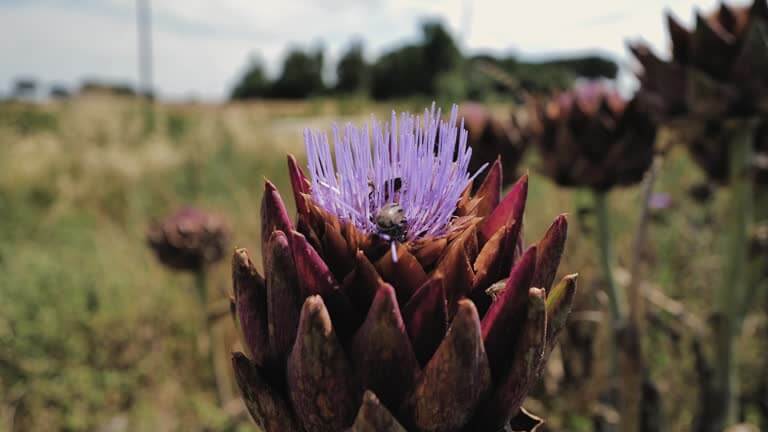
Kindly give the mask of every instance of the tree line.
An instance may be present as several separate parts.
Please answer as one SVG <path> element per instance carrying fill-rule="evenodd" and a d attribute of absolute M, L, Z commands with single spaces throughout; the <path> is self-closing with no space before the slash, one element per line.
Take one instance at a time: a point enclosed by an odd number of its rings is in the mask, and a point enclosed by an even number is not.
<path fill-rule="evenodd" d="M 324 78 L 325 58 L 322 48 L 309 49 L 291 48 L 285 57 L 279 75 L 272 80 L 266 73 L 264 65 L 259 61 L 253 61 L 230 93 L 233 100 L 258 99 L 298 99 L 326 95 L 353 95 L 366 96 L 378 100 L 409 97 L 429 97 L 484 100 L 503 93 L 508 94 L 511 89 L 520 89 L 532 92 L 545 92 L 569 87 L 576 78 L 615 78 L 618 68 L 614 61 L 598 56 L 588 56 L 556 59 L 539 62 L 525 62 L 512 55 L 500 57 L 487 54 L 464 56 L 452 36 L 439 21 L 427 21 L 422 24 L 420 39 L 414 43 L 403 45 L 384 53 L 370 64 L 366 59 L 362 42 L 352 42 L 335 66 L 336 81 L 330 85 Z"/>

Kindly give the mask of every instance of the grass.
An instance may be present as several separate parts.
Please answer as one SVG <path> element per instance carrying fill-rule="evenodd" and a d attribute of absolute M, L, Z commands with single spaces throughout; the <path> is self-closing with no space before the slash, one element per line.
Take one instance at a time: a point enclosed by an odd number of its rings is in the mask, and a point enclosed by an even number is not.
<path fill-rule="evenodd" d="M 139 101 L 95 95 L 43 106 L 5 103 L 0 110 L 0 347 L 0 431 L 43 430 L 248 430 L 248 422 L 229 423 L 227 413 L 218 407 L 198 335 L 204 334 L 191 276 L 171 273 L 157 264 L 144 244 L 144 232 L 149 222 L 188 202 L 226 214 L 233 227 L 234 243 L 258 254 L 259 210 L 264 177 L 272 180 L 285 195 L 289 189 L 284 159 L 287 151 L 302 155 L 301 131 L 304 126 L 327 128 L 334 118 L 359 119 L 371 111 L 386 114 L 390 108 L 356 100 L 257 104 L 144 106 Z M 703 177 L 683 152 L 675 149 L 667 160 L 657 188 L 671 194 L 676 205 L 652 225 L 643 278 L 705 318 L 719 273 L 717 223 L 722 197 L 705 209 L 692 203 L 684 191 Z M 525 232 L 530 241 L 539 237 L 558 213 L 570 212 L 571 233 L 562 272 L 581 272 L 581 308 L 601 308 L 599 274 L 590 226 L 595 221 L 577 218 L 580 194 L 557 188 L 537 173 L 535 154 L 525 160 L 532 174 Z M 684 344 L 654 330 L 648 340 L 654 376 L 660 379 L 671 430 L 684 430 L 696 406 L 691 354 Z M 619 263 L 626 268 L 640 201 L 637 187 L 610 193 Z M 537 397 L 555 429 L 590 430 L 589 412 L 572 410 L 580 404 L 578 392 L 548 399 L 544 390 Z M 217 349 L 224 357 L 238 342 L 228 321 L 218 327 Z M 228 263 L 223 262 L 209 276 L 219 299 L 229 291 Z M 747 333 L 743 374 L 748 377 L 760 368 L 759 352 Z M 764 326 L 760 313 L 757 322 L 754 333 Z M 416 100 L 397 107 L 415 107 Z"/>

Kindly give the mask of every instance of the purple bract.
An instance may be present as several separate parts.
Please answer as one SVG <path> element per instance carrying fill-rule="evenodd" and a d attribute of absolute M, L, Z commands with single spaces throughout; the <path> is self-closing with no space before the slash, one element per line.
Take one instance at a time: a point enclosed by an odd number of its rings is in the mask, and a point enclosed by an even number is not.
<path fill-rule="evenodd" d="M 402 237 L 407 241 L 426 236 L 439 236 L 446 233 L 462 193 L 469 184 L 486 166 L 471 175 L 468 171 L 472 150 L 467 144 L 467 132 L 462 122 L 457 128 L 457 105 L 452 106 L 450 119 L 446 122 L 440 119 L 441 111 L 433 104 L 431 109 L 425 109 L 423 117 L 403 112 L 398 119 L 394 110 L 389 123 L 381 123 L 373 115 L 370 122 L 360 128 L 348 122 L 341 131 L 337 125 L 333 126 L 333 157 L 327 135 L 323 132 L 306 129 L 305 134 L 312 199 L 325 210 L 367 232 L 387 237 L 376 222 L 377 215 L 387 204 L 396 203 L 403 209 L 408 228 Z"/>

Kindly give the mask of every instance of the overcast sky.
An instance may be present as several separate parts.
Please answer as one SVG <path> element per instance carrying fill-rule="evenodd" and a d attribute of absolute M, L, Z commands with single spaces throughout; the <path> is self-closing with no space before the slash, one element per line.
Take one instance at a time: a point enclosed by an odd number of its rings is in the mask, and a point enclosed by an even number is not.
<path fill-rule="evenodd" d="M 691 23 L 695 7 L 708 12 L 718 3 L 714 0 L 337 0 L 152 0 L 155 83 L 162 97 L 171 98 L 195 97 L 214 100 L 225 98 L 251 56 L 258 54 L 265 60 L 271 72 L 275 74 L 287 47 L 293 45 L 309 47 L 322 42 L 329 60 L 333 62 L 353 38 L 363 39 L 370 58 L 399 43 L 418 37 L 419 22 L 425 18 L 441 18 L 468 51 L 516 52 L 530 58 L 553 54 L 596 52 L 606 54 L 627 63 L 625 40 L 643 38 L 662 53 L 668 52 L 662 11 L 670 10 L 684 22 Z M 16 76 L 32 76 L 45 83 L 57 82 L 72 86 L 87 76 L 135 83 L 137 74 L 135 0 L 0 0 L 0 93 L 7 92 Z"/>

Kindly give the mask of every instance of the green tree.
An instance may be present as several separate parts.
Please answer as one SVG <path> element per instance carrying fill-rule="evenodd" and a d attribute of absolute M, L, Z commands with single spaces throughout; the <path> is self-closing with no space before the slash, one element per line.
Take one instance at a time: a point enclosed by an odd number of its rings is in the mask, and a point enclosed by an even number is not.
<path fill-rule="evenodd" d="M 372 72 L 372 83 L 371 92 L 373 97 L 377 99 L 384 99 L 409 96 L 421 94 L 425 95 L 429 94 L 428 81 L 424 73 L 422 50 L 420 46 L 414 45 L 409 45 L 385 54 L 380 57 L 374 66 Z"/>
<path fill-rule="evenodd" d="M 440 22 L 430 21 L 423 24 L 422 29 L 422 39 L 416 44 L 403 46 L 382 55 L 374 65 L 372 72 L 372 96 L 377 99 L 383 99 L 418 95 L 435 96 L 439 90 L 441 76 L 451 76 L 462 64 L 462 55 L 451 35 Z"/>
<path fill-rule="evenodd" d="M 289 52 L 284 61 L 282 71 L 278 79 L 273 84 L 270 96 L 276 98 L 283 98 L 296 99 L 305 98 L 311 95 L 321 93 L 325 91 L 325 85 L 322 76 L 324 57 L 322 48 L 319 48 L 313 52 L 305 51 L 298 49 L 293 49 Z"/>
<path fill-rule="evenodd" d="M 260 59 L 254 59 L 251 63 L 246 72 L 239 82 L 232 91 L 231 95 L 231 99 L 246 99 L 263 98 L 268 97 L 271 84 L 265 73 L 263 63 Z"/>
<path fill-rule="evenodd" d="M 618 66 L 615 61 L 595 55 L 587 55 L 589 56 L 555 59 L 546 63 L 555 66 L 560 66 L 564 68 L 569 69 L 575 74 L 581 77 L 590 78 L 604 78 L 615 79 L 618 71 Z"/>
<path fill-rule="evenodd" d="M 365 60 L 363 53 L 363 44 L 359 41 L 355 41 L 349 48 L 341 58 L 337 66 L 337 78 L 336 91 L 344 93 L 352 93 L 359 92 L 367 88 L 369 81 L 369 67 Z"/>
<path fill-rule="evenodd" d="M 458 47 L 452 37 L 439 21 L 427 21 L 422 26 L 422 31 L 424 40 L 422 48 L 426 78 L 429 83 L 431 93 L 435 94 L 438 89 L 438 80 L 441 75 L 447 75 L 457 70 L 462 65 L 462 56 Z"/>

